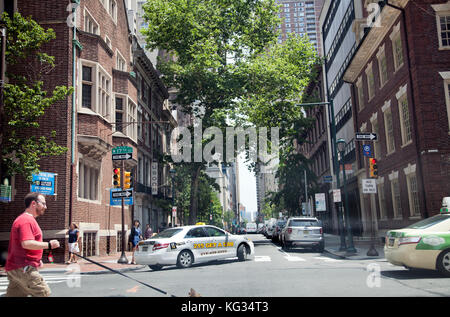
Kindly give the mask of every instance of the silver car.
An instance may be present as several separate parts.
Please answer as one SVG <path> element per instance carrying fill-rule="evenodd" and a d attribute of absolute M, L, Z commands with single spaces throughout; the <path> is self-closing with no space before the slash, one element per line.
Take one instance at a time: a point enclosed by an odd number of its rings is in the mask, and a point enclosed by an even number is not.
<path fill-rule="evenodd" d="M 293 217 L 288 219 L 286 226 L 283 229 L 281 233 L 281 244 L 284 249 L 288 249 L 296 246 L 305 247 L 309 247 L 320 252 L 324 252 L 324 244 L 323 229 L 321 223 L 317 218 L 305 217 Z"/>
<path fill-rule="evenodd" d="M 139 242 L 138 247 L 135 253 L 135 260 L 137 264 L 142 264 L 147 265 L 154 270 L 160 270 L 163 266 L 176 265 L 181 268 L 187 268 L 194 264 L 228 258 L 238 257 L 239 261 L 245 261 L 250 256 L 254 255 L 254 243 L 245 236 L 239 236 L 230 234 L 219 228 L 207 225 L 196 225 L 192 226 L 177 227 L 165 230 L 152 238 Z"/>

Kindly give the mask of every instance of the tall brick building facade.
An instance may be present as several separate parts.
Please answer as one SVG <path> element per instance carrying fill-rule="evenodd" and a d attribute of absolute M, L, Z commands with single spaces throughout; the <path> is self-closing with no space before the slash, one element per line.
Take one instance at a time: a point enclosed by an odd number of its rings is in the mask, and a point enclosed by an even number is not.
<path fill-rule="evenodd" d="M 419 1 L 397 0 L 381 4 L 380 19 L 364 32 L 365 19 L 356 21 L 354 27 L 358 43 L 358 48 L 343 78 L 352 84 L 353 119 L 356 131 L 377 133 L 379 141 L 371 142 L 378 167 L 377 195 L 361 194 L 360 198 L 366 226 L 369 226 L 372 218 L 381 234 L 388 229 L 403 227 L 425 217 L 431 216 L 439 212 L 442 198 L 450 194 L 450 128 L 449 119 L 450 115 L 449 98 L 450 44 L 447 39 L 450 13 L 450 1 L 436 0 L 423 0 Z M 360 187 L 362 179 L 369 177 L 368 158 L 362 155 L 362 142 L 358 148 L 358 182 Z M 364 1 L 365 10 L 374 1 Z"/>
<path fill-rule="evenodd" d="M 137 125 L 138 113 L 142 113 L 142 93 L 133 63 L 133 39 L 130 33 L 124 0 L 104 0 L 80 1 L 80 5 L 67 1 L 34 1 L 16 0 L 13 7 L 24 16 L 30 16 L 45 28 L 53 28 L 57 38 L 45 46 L 45 51 L 55 57 L 56 68 L 44 78 L 46 91 L 52 91 L 56 85 L 75 86 L 74 95 L 51 106 L 40 120 L 42 135 L 48 135 L 52 129 L 57 131 L 57 143 L 69 149 L 64 155 L 42 159 L 40 171 L 57 173 L 56 196 L 47 196 L 47 212 L 38 221 L 43 231 L 44 240 L 58 239 L 62 246 L 55 255 L 57 261 L 63 261 L 67 251 L 67 229 L 70 222 L 77 223 L 82 235 L 82 253 L 87 256 L 113 254 L 121 250 L 120 240 L 122 236 L 121 206 L 110 206 L 110 189 L 112 185 L 113 167 L 120 167 L 112 161 L 111 149 L 117 146 L 129 146 L 133 148 L 133 158 L 125 162 L 125 170 L 135 172 L 138 162 L 138 141 L 150 133 L 148 125 Z M 18 176 L 13 179 L 13 202 L 0 204 L 0 246 L 4 252 L 8 246 L 9 232 L 13 221 L 24 209 L 23 197 L 30 191 L 30 185 Z M 147 108 L 160 115 L 152 120 L 165 120 L 175 124 L 166 104 L 168 93 L 152 70 L 154 90 L 144 91 L 149 101 Z M 167 129 L 156 129 L 151 138 L 153 144 L 162 148 L 167 136 Z M 129 230 L 135 211 L 133 206 L 125 206 L 125 229 Z M 72 136 L 72 106 L 74 110 L 75 130 Z M 73 16 L 76 21 L 76 35 L 71 23 Z M 160 178 L 160 184 L 167 181 Z"/>

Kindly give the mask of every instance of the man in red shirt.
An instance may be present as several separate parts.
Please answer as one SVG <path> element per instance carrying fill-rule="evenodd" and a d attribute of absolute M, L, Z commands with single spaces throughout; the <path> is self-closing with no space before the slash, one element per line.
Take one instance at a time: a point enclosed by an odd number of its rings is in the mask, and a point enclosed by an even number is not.
<path fill-rule="evenodd" d="M 39 273 L 37 269 L 43 266 L 42 259 L 43 250 L 57 248 L 60 246 L 58 240 L 52 240 L 49 242 L 43 242 L 42 236 L 42 232 L 35 218 L 44 215 L 46 208 L 45 196 L 39 193 L 28 193 L 25 198 L 25 202 L 26 210 L 15 219 L 11 229 L 7 260 L 5 268 L 9 282 L 6 297 L 26 297 L 27 295 L 45 297 L 50 296 L 51 292 L 47 284 Z"/>

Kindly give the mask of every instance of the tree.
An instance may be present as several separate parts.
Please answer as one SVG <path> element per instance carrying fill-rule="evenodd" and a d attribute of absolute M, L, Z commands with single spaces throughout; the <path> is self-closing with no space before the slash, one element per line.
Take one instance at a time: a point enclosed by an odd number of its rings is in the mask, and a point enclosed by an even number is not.
<path fill-rule="evenodd" d="M 144 4 L 144 18 L 148 23 L 148 28 L 143 31 L 150 49 L 160 48 L 168 52 L 172 58 L 159 61 L 158 69 L 162 72 L 164 81 L 167 86 L 176 89 L 177 95 L 175 102 L 188 113 L 202 119 L 203 127 L 224 126 L 223 111 L 233 109 L 238 99 L 243 95 L 246 77 L 241 76 L 240 69 L 265 50 L 268 44 L 276 40 L 276 27 L 279 22 L 278 9 L 273 0 L 153 0 Z M 201 174 L 205 167 L 204 161 L 191 163 L 192 173 L 189 218 L 190 225 L 196 221 L 199 207 L 198 192 Z"/>
<path fill-rule="evenodd" d="M 33 174 L 39 171 L 39 160 L 44 157 L 64 154 L 63 153 L 68 150 L 51 139 L 56 136 L 56 131 L 51 131 L 50 138 L 43 136 L 37 137 L 40 126 L 39 119 L 51 105 L 60 100 L 65 99 L 73 90 L 63 86 L 58 86 L 50 93 L 43 90 L 44 84 L 42 77 L 52 71 L 55 65 L 55 59 L 42 51 L 43 45 L 56 38 L 55 33 L 52 29 L 45 30 L 30 17 L 25 18 L 16 12 L 12 18 L 5 12 L 2 17 L 7 29 L 6 58 L 8 83 L 4 85 L 4 100 L 0 118 L 0 161 L 2 177 L 18 174 L 23 176 L 30 182 Z"/>

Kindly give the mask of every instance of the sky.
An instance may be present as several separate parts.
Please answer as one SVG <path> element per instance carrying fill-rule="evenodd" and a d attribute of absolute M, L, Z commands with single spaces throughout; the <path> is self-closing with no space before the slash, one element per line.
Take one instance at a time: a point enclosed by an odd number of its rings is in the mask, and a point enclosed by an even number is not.
<path fill-rule="evenodd" d="M 256 187 L 256 179 L 253 173 L 249 171 L 247 166 L 245 163 L 245 158 L 244 154 L 240 154 L 238 158 L 239 174 L 240 199 L 241 204 L 242 204 L 246 207 L 246 211 L 249 212 L 249 211 L 256 212 L 257 210 Z"/>

